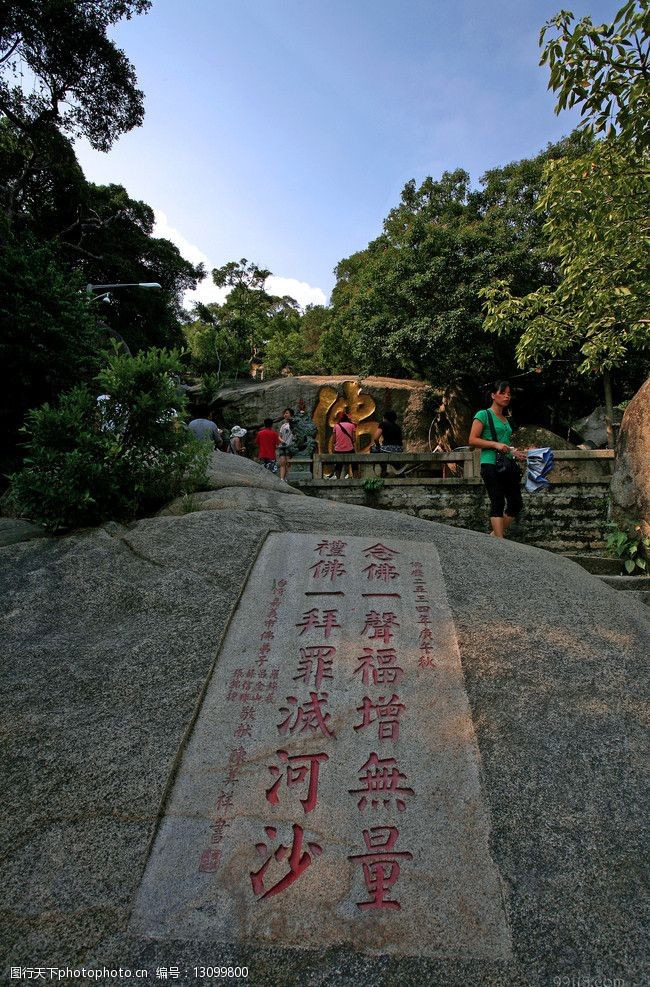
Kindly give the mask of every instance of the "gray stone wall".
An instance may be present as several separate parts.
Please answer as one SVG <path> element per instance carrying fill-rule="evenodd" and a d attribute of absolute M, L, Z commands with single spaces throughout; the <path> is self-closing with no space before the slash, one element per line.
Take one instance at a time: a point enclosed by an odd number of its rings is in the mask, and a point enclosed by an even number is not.
<path fill-rule="evenodd" d="M 510 528 L 509 536 L 514 540 L 552 551 L 563 553 L 600 551 L 604 548 L 609 506 L 609 480 L 578 484 L 562 484 L 534 494 L 523 492 L 524 510 L 518 522 Z M 420 518 L 478 531 L 488 531 L 488 500 L 482 483 L 455 482 L 448 480 L 441 484 L 416 484 L 412 481 L 387 480 L 382 490 L 375 495 L 370 495 L 363 489 L 362 481 L 300 481 L 290 477 L 290 482 L 295 483 L 306 494 L 339 502 L 396 511 Z"/>

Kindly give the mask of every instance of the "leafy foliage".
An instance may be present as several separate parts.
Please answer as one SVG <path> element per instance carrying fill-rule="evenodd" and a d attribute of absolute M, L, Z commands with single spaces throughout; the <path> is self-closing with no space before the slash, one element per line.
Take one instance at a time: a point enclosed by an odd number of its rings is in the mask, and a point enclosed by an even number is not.
<path fill-rule="evenodd" d="M 585 127 L 596 133 L 605 133 L 611 137 L 619 135 L 642 151 L 650 141 L 648 122 L 650 111 L 649 77 L 650 73 L 650 9 L 645 1 L 629 0 L 617 13 L 611 24 L 595 26 L 587 16 L 574 25 L 574 14 L 563 10 L 543 27 L 540 34 L 540 46 L 546 43 L 539 64 L 548 64 L 550 71 L 549 88 L 558 94 L 555 111 L 559 114 L 564 108 L 580 105 Z"/>
<path fill-rule="evenodd" d="M 88 386 L 80 386 L 62 395 L 56 408 L 47 404 L 28 413 L 25 428 L 28 452 L 23 470 L 12 477 L 11 496 L 21 513 L 53 530 L 96 524 L 109 518 L 128 518 L 194 488 L 204 474 L 209 450 L 207 444 L 196 442 L 179 421 L 186 402 L 173 381 L 180 368 L 179 354 L 153 349 L 134 358 L 114 353 L 96 379 L 107 395 L 99 403 Z"/>
<path fill-rule="evenodd" d="M 58 252 L 52 245 L 38 241 L 30 234 L 6 237 L 0 247 L 0 362 L 3 368 L 3 386 L 0 398 L 0 430 L 4 438 L 5 456 L 1 467 L 5 471 L 16 464 L 12 458 L 18 438 L 18 430 L 28 409 L 46 401 L 52 402 L 60 392 L 83 380 L 89 380 L 98 370 L 102 345 L 105 341 L 96 311 L 89 306 L 79 276 L 72 275 L 61 262 Z"/>
<path fill-rule="evenodd" d="M 608 128 L 608 136 L 577 159 L 550 163 L 545 173 L 548 185 L 536 208 L 546 214 L 543 230 L 547 238 L 549 254 L 559 258 L 559 282 L 525 294 L 502 278 L 483 290 L 486 312 L 485 327 L 499 334 L 521 333 L 517 349 L 519 365 L 565 353 L 577 354 L 578 371 L 591 375 L 625 365 L 631 354 L 643 352 L 648 347 L 648 305 L 650 281 L 648 262 L 650 199 L 647 140 L 650 129 L 648 93 L 648 11 L 632 1 L 621 8 L 612 24 L 595 28 L 587 17 L 571 31 L 572 15 L 564 11 L 542 31 L 542 41 L 551 25 L 561 30 L 560 38 L 548 42 L 541 60 L 551 66 L 551 87 L 560 93 L 556 109 L 582 103 L 586 126 L 597 133 Z"/>
<path fill-rule="evenodd" d="M 566 354 L 577 355 L 578 371 L 592 375 L 625 364 L 630 354 L 648 347 L 648 302 L 650 283 L 648 263 L 650 196 L 646 177 L 619 139 L 597 143 L 589 154 L 575 160 L 551 164 L 548 169 L 548 185 L 538 204 L 549 215 L 543 228 L 548 236 L 548 252 L 559 258 L 562 278 L 556 286 L 544 286 L 520 298 L 506 281 L 497 281 L 481 292 L 486 302 L 485 327 L 490 331 L 511 333 L 514 327 L 520 335 L 516 353 L 520 367 Z"/>
<path fill-rule="evenodd" d="M 337 266 L 337 282 L 333 292 L 331 325 L 321 337 L 320 358 L 330 372 L 356 372 L 422 377 L 444 387 L 467 379 L 486 380 L 497 374 L 507 376 L 514 366 L 515 332 L 496 341 L 484 332 L 479 291 L 496 278 L 509 278 L 521 293 L 556 282 L 556 265 L 543 248 L 542 218 L 534 209 L 543 188 L 542 175 L 545 162 L 563 155 L 577 155 L 586 142 L 572 137 L 531 159 L 490 171 L 483 177 L 481 190 L 472 190 L 467 172 L 445 173 L 438 182 L 429 177 L 418 187 L 413 180 L 405 186 L 400 204 L 388 214 L 382 234 L 366 248 Z"/>
<path fill-rule="evenodd" d="M 216 373 L 220 376 L 235 377 L 248 374 L 253 360 L 261 357 L 271 337 L 287 336 L 295 331 L 299 323 L 299 307 L 293 298 L 273 296 L 266 292 L 265 283 L 271 272 L 243 259 L 233 261 L 211 272 L 216 287 L 228 288 L 229 292 L 223 304 L 196 305 L 194 310 L 195 320 L 183 327 L 194 366 L 199 372 Z"/>
<path fill-rule="evenodd" d="M 99 354 L 108 333 L 124 340 L 133 351 L 150 345 L 169 346 L 181 342 L 181 293 L 195 286 L 205 272 L 184 260 L 171 242 L 153 237 L 154 213 L 147 204 L 132 200 L 121 186 L 99 187 L 86 182 L 69 138 L 83 136 L 97 149 L 107 150 L 119 135 L 142 123 L 143 103 L 132 66 L 107 37 L 107 30 L 121 19 L 147 12 L 150 0 L 27 0 L 23 3 L 0 5 L 0 254 L 0 325 L 3 333 L 0 354 L 9 373 L 0 400 L 0 422 L 8 439 L 4 470 L 15 464 L 17 431 L 27 409 L 55 399 L 65 389 L 89 379 L 98 370 Z M 112 295 L 111 305 L 91 305 L 82 287 L 87 283 L 159 282 L 163 291 L 148 292 L 129 289 Z"/>
<path fill-rule="evenodd" d="M 634 574 L 638 568 L 644 574 L 647 569 L 647 562 L 644 554 L 650 557 L 650 537 L 643 537 L 640 523 L 635 523 L 630 531 L 623 530 L 615 524 L 609 524 L 610 530 L 606 542 L 608 550 L 614 555 L 621 560 L 625 571 L 629 575 Z"/>
<path fill-rule="evenodd" d="M 122 19 L 146 12 L 151 0 L 23 0 L 19 3 L 2 4 L 0 16 L 0 111 L 25 134 L 31 135 L 52 126 L 74 137 L 85 136 L 97 150 L 107 151 L 118 135 L 140 125 L 143 117 L 143 94 L 137 89 L 134 69 L 125 56 L 107 37 L 107 29 Z M 34 86 L 22 83 L 25 77 L 34 81 Z"/>

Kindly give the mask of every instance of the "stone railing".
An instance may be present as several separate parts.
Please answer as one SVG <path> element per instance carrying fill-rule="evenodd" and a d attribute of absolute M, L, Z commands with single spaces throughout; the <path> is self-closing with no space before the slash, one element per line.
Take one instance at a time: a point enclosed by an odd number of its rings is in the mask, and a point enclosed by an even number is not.
<path fill-rule="evenodd" d="M 488 501 L 480 476 L 479 454 L 467 448 L 447 453 L 357 454 L 325 454 L 315 456 L 313 460 L 292 461 L 289 482 L 313 497 L 401 512 L 428 520 L 481 531 L 488 531 Z M 559 553 L 599 552 L 604 548 L 609 512 L 609 490 L 614 454 L 611 450 L 565 450 L 554 452 L 555 467 L 549 478 L 552 484 L 542 492 L 531 494 L 523 492 L 524 508 L 521 523 L 510 528 L 509 537 Z M 331 477 L 337 463 L 349 477 L 337 481 Z M 363 486 L 369 478 L 382 478 L 375 490 Z"/>
<path fill-rule="evenodd" d="M 387 485 L 431 485 L 462 482 L 469 484 L 480 484 L 480 451 L 463 448 L 450 452 L 428 453 L 393 453 L 381 454 L 335 453 L 318 454 L 313 457 L 311 475 L 305 474 L 301 483 L 318 484 L 331 482 L 336 465 L 342 465 L 344 478 L 340 482 L 356 485 L 371 477 L 381 476 Z M 559 450 L 554 452 L 555 467 L 549 477 L 553 484 L 600 483 L 608 481 L 613 469 L 614 450 Z"/>

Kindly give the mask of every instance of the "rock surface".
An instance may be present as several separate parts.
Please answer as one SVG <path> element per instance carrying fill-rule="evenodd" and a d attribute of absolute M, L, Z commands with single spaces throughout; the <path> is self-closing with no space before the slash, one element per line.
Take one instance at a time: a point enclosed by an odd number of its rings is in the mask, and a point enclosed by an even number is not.
<path fill-rule="evenodd" d="M 613 516 L 622 524 L 641 522 L 644 536 L 650 536 L 650 378 L 631 400 L 624 414 L 618 437 L 616 465 L 611 485 Z"/>
<path fill-rule="evenodd" d="M 460 394 L 435 392 L 425 382 L 381 377 L 358 378 L 363 391 L 371 395 L 377 406 L 375 417 L 378 421 L 387 406 L 394 409 L 402 426 L 406 445 L 409 451 L 427 451 L 429 447 L 429 428 L 432 423 L 432 448 L 439 440 L 451 448 L 465 443 L 471 426 L 471 412 Z M 304 400 L 308 414 L 313 414 L 321 387 L 330 387 L 342 392 L 342 385 L 352 378 L 344 376 L 299 376 L 246 384 L 236 388 L 222 389 L 214 406 L 219 420 L 223 419 L 228 425 L 239 424 L 251 429 L 259 427 L 267 416 L 279 422 L 285 407 L 297 408 L 300 399 Z"/>
<path fill-rule="evenodd" d="M 648 940 L 643 911 L 643 867 L 647 818 L 647 659 L 650 629 L 645 609 L 566 560 L 532 548 L 401 515 L 303 498 L 252 464 L 215 455 L 214 488 L 197 505 L 212 508 L 1 547 L 5 748 L 2 847 L 4 895 L 2 941 L 5 968 L 66 967 L 148 968 L 151 983 L 158 967 L 178 967 L 178 983 L 211 982 L 194 974 L 194 966 L 247 966 L 254 985 L 387 985 L 405 982 L 500 987 L 549 984 L 588 973 L 639 985 L 648 981 Z M 491 817 L 490 851 L 501 880 L 512 943 L 511 959 L 485 961 L 458 952 L 445 958 L 368 956 L 351 941 L 328 949 L 292 950 L 257 944 L 146 938 L 128 931 L 130 915 L 161 814 L 212 674 L 229 622 L 250 619 L 238 608 L 246 581 L 269 532 L 310 532 L 400 539 L 433 545 L 440 559 L 479 750 L 482 795 Z M 111 983 L 138 983 L 124 975 Z"/>
<path fill-rule="evenodd" d="M 593 448 L 606 448 L 608 440 L 606 418 L 606 410 L 604 406 L 599 406 L 588 416 L 575 422 L 573 426 L 574 430 L 582 437 L 583 441 Z M 614 423 L 620 423 L 622 419 L 622 414 L 619 408 L 614 408 Z"/>

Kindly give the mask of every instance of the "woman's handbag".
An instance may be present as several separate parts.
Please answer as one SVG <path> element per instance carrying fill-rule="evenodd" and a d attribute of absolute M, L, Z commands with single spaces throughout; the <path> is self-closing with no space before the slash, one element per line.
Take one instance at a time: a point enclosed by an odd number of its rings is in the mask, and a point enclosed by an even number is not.
<path fill-rule="evenodd" d="M 499 451 L 495 451 L 496 461 L 496 472 L 502 474 L 509 474 L 521 476 L 521 472 L 517 463 L 514 459 Z M 487 412 L 489 428 L 490 428 L 492 441 L 497 442 L 496 432 L 491 411 L 488 408 Z"/>

